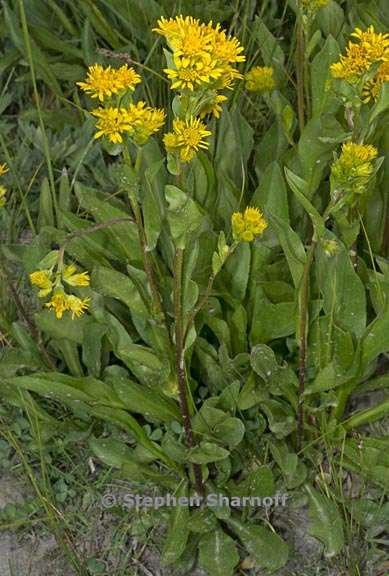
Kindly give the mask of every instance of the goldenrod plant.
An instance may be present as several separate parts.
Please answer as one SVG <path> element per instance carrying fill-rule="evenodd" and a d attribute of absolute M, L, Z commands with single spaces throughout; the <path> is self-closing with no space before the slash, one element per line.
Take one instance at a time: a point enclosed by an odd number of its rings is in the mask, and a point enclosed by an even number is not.
<path fill-rule="evenodd" d="M 50 3 L 59 31 L 56 42 L 29 4 L 19 0 L 18 9 L 3 8 L 13 48 L 2 68 L 19 67 L 34 103 L 21 108 L 18 128 L 7 117 L 0 138 L 1 155 L 0 222 L 7 231 L 0 252 L 1 293 L 8 305 L 0 315 L 0 327 L 8 343 L 0 359 L 0 394 L 5 403 L 33 414 L 40 440 L 61 438 L 77 458 L 77 441 L 90 453 L 93 471 L 112 469 L 140 493 L 183 498 L 183 505 L 153 511 L 153 522 L 164 527 L 161 561 L 186 576 L 198 565 L 210 576 L 231 576 L 251 573 L 295 574 L 291 518 L 308 510 L 309 522 L 300 522 L 320 544 L 325 563 L 354 576 L 363 574 L 364 559 L 352 543 L 356 533 L 366 535 L 377 575 L 382 566 L 382 531 L 370 532 L 368 516 L 388 486 L 388 440 L 382 432 L 389 408 L 386 391 L 389 344 L 389 225 L 388 214 L 389 22 L 385 0 L 369 2 L 369 10 L 358 0 L 292 0 L 284 3 L 216 2 L 182 3 L 182 13 L 171 13 L 170 2 L 133 3 L 134 15 L 125 2 Z M 273 506 L 233 505 L 231 498 L 270 498 Z M 364 393 L 378 390 L 367 407 L 358 403 Z M 215 494 L 229 504 L 207 505 L 207 498 Z M 369 499 L 348 487 L 366 485 Z M 286 505 L 275 506 L 276 495 L 287 494 Z M 17 225 L 30 229 L 19 242 Z M 298 575 L 311 573 L 305 563 Z"/>

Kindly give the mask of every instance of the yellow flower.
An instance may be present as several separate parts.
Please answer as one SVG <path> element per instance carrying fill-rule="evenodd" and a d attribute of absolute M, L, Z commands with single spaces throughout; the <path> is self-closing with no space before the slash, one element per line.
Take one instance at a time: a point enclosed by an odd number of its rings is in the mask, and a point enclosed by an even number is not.
<path fill-rule="evenodd" d="M 168 152 L 177 153 L 182 162 L 187 162 L 193 159 L 193 158 L 200 149 L 208 149 L 208 143 L 203 140 L 212 133 L 206 129 L 206 125 L 197 118 L 192 117 L 188 120 L 176 119 L 173 122 L 173 132 L 165 134 L 164 139 L 165 146 Z"/>
<path fill-rule="evenodd" d="M 385 82 L 389 82 L 389 62 L 383 62 L 380 66 L 375 76 L 364 84 L 362 93 L 364 102 L 367 103 L 371 100 L 377 100 L 380 94 L 382 86 Z"/>
<path fill-rule="evenodd" d="M 213 93 L 207 100 L 201 108 L 200 115 L 199 113 L 200 119 L 208 115 L 212 114 L 215 118 L 219 118 L 221 114 L 222 110 L 221 103 L 227 100 L 227 97 L 223 95 L 218 95 L 217 93 Z"/>
<path fill-rule="evenodd" d="M 76 267 L 73 265 L 68 265 L 64 270 L 62 274 L 64 281 L 68 284 L 72 286 L 89 286 L 90 282 L 90 278 L 88 272 L 76 273 Z"/>
<path fill-rule="evenodd" d="M 245 57 L 242 53 L 244 49 L 240 44 L 239 40 L 235 37 L 227 36 L 226 32 L 220 28 L 220 24 L 216 25 L 215 29 L 212 28 L 212 21 L 206 26 L 211 36 L 211 50 L 212 58 L 224 63 L 236 63 L 245 61 Z"/>
<path fill-rule="evenodd" d="M 81 299 L 73 295 L 68 295 L 66 299 L 67 301 L 67 309 L 71 311 L 73 320 L 75 316 L 80 317 L 89 307 L 90 298 Z"/>
<path fill-rule="evenodd" d="M 141 78 L 132 67 L 129 68 L 127 63 L 114 71 L 114 80 L 117 90 L 119 91 L 123 90 L 134 91 L 137 84 L 141 83 Z"/>
<path fill-rule="evenodd" d="M 222 84 L 222 77 L 227 76 L 226 82 L 229 86 L 234 79 L 240 76 L 239 72 L 231 65 L 244 61 L 243 48 L 237 39 L 227 35 L 225 31 L 221 29 L 219 23 L 214 27 L 212 21 L 207 24 L 201 23 L 197 18 L 179 16 L 169 20 L 162 18 L 158 21 L 158 27 L 153 30 L 165 37 L 173 53 L 173 59 L 174 67 L 170 67 L 164 70 L 167 75 L 172 81 L 172 89 L 189 90 L 193 91 L 205 85 L 211 84 L 211 88 L 215 89 L 217 81 Z"/>
<path fill-rule="evenodd" d="M 243 213 L 235 212 L 231 217 L 233 235 L 234 239 L 240 241 L 245 241 L 252 242 L 256 237 L 261 235 L 267 227 L 267 223 L 259 209 L 251 207 L 247 207 Z"/>
<path fill-rule="evenodd" d="M 159 130 L 165 122 L 165 113 L 162 109 L 158 109 L 147 106 L 145 102 L 141 101 L 136 104 L 130 104 L 130 105 L 127 111 L 127 122 L 131 127 L 129 134 L 134 142 L 139 145 L 145 144 L 151 135 Z"/>
<path fill-rule="evenodd" d="M 95 135 L 95 139 L 99 138 L 102 136 L 107 136 L 112 143 L 121 143 L 123 139 L 122 135 L 127 131 L 131 131 L 132 127 L 129 120 L 126 108 L 119 108 L 110 107 L 106 108 L 101 108 L 95 109 L 90 113 L 99 119 L 96 124 L 97 131 Z"/>
<path fill-rule="evenodd" d="M 8 168 L 6 164 L 4 163 L 2 164 L 0 164 L 0 176 L 1 176 L 8 172 L 9 169 Z"/>
<path fill-rule="evenodd" d="M 350 41 L 346 49 L 345 55 L 341 55 L 339 61 L 331 65 L 330 69 L 333 77 L 345 80 L 350 83 L 356 83 L 364 74 L 370 70 L 371 66 L 375 63 L 385 62 L 389 61 L 389 34 L 376 33 L 371 25 L 365 32 L 358 28 L 351 34 L 360 41 L 356 43 Z"/>
<path fill-rule="evenodd" d="M 6 197 L 7 190 L 4 186 L 0 185 L 0 208 L 4 206 L 6 202 L 5 195 Z"/>
<path fill-rule="evenodd" d="M 378 152 L 374 146 L 347 142 L 342 145 L 342 150 L 340 156 L 333 164 L 331 168 L 331 175 L 334 185 L 336 193 L 341 192 L 353 198 L 355 194 L 360 194 L 364 192 L 369 180 L 373 173 L 374 169 L 372 162 L 377 156 Z"/>
<path fill-rule="evenodd" d="M 208 84 L 213 80 L 220 78 L 222 74 L 222 69 L 216 67 L 216 62 L 205 63 L 202 59 L 190 66 L 183 66 L 180 60 L 176 58 L 175 61 L 176 68 L 174 69 L 168 68 L 163 70 L 171 81 L 172 79 L 172 89 L 188 89 L 193 91 L 203 84 Z"/>
<path fill-rule="evenodd" d="M 31 283 L 37 286 L 41 289 L 38 294 L 39 297 L 45 297 L 51 292 L 53 284 L 52 281 L 52 272 L 49 270 L 39 270 L 34 272 L 29 275 Z"/>
<path fill-rule="evenodd" d="M 275 86 L 275 82 L 273 76 L 273 68 L 264 66 L 264 67 L 259 66 L 255 66 L 249 71 L 245 74 L 246 89 L 250 91 L 257 92 L 265 92 L 272 91 Z"/>
<path fill-rule="evenodd" d="M 358 28 L 357 27 L 351 35 L 359 40 L 360 45 L 363 47 L 370 62 L 387 61 L 389 60 L 389 34 L 376 33 L 373 26 L 369 26 L 365 32 Z"/>
<path fill-rule="evenodd" d="M 57 289 L 54 293 L 51 300 L 44 305 L 48 308 L 53 308 L 55 312 L 57 319 L 61 319 L 65 311 L 69 310 L 68 296 L 64 293 L 63 289 Z"/>
<path fill-rule="evenodd" d="M 97 64 L 89 67 L 86 82 L 77 82 L 81 89 L 87 93 L 93 98 L 97 98 L 101 101 L 123 90 L 133 91 L 137 84 L 141 82 L 140 77 L 133 68 L 128 68 L 127 64 L 118 69 L 114 69 L 109 66 L 105 68 L 99 64 Z"/>

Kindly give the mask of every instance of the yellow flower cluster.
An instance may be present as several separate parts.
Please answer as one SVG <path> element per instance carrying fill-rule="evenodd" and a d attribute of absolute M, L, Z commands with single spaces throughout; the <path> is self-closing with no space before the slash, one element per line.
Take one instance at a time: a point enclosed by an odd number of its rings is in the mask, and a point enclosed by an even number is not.
<path fill-rule="evenodd" d="M 243 213 L 237 212 L 233 214 L 231 219 L 233 236 L 236 241 L 246 241 L 250 242 L 262 234 L 267 227 L 267 223 L 261 212 L 258 208 L 247 207 Z"/>
<path fill-rule="evenodd" d="M 388 70 L 386 64 L 389 60 L 389 34 L 376 33 L 371 25 L 367 30 L 363 31 L 358 28 L 351 35 L 356 38 L 359 42 L 349 42 L 345 55 L 341 55 L 339 61 L 331 65 L 332 77 L 345 80 L 351 84 L 358 82 L 371 68 L 375 64 L 381 64 L 374 78 L 366 83 L 363 91 L 365 100 L 369 101 L 371 97 L 377 97 L 383 83 L 387 78 Z"/>
<path fill-rule="evenodd" d="M 151 135 L 159 130 L 164 123 L 165 119 L 165 114 L 163 110 L 154 108 L 147 106 L 145 102 L 141 101 L 136 104 L 131 104 L 126 108 L 123 107 L 119 108 L 115 107 L 101 108 L 96 109 L 91 112 L 98 120 L 96 124 L 97 131 L 95 137 L 107 136 L 112 143 L 122 143 L 123 139 L 123 134 L 129 136 L 136 144 L 141 145 L 145 143 Z"/>
<path fill-rule="evenodd" d="M 105 68 L 98 63 L 89 67 L 87 77 L 85 82 L 77 82 L 81 89 L 87 93 L 93 98 L 97 98 L 101 101 L 114 95 L 126 91 L 134 91 L 137 84 L 141 82 L 140 76 L 136 73 L 134 69 L 126 64 L 117 69 L 112 68 L 109 66 Z"/>
<path fill-rule="evenodd" d="M 165 134 L 164 137 L 164 142 L 167 152 L 177 155 L 182 162 L 187 162 L 193 159 L 193 158 L 200 149 L 208 149 L 208 144 L 204 139 L 212 133 L 206 129 L 206 125 L 199 119 L 192 116 L 189 120 L 184 120 L 177 118 L 173 120 L 173 131 Z"/>
<path fill-rule="evenodd" d="M 339 192 L 353 196 L 364 192 L 371 177 L 374 171 L 374 167 L 372 161 L 377 157 L 378 151 L 374 146 L 347 142 L 342 145 L 342 150 L 340 156 L 333 164 L 331 168 L 331 176 L 335 189 Z"/>
<path fill-rule="evenodd" d="M 52 293 L 51 300 L 45 304 L 46 307 L 55 311 L 56 318 L 61 319 L 65 311 L 70 311 L 72 315 L 72 320 L 76 316 L 80 316 L 89 306 L 89 298 L 82 299 L 72 294 L 65 293 L 62 283 L 62 280 L 70 286 L 88 286 L 90 283 L 90 278 L 87 272 L 78 273 L 76 268 L 73 264 L 65 267 L 61 272 L 54 273 L 52 269 L 48 269 L 38 270 L 30 274 L 30 280 L 32 284 L 40 288 L 38 296 L 43 298 Z"/>
<path fill-rule="evenodd" d="M 162 17 L 158 22 L 158 27 L 153 30 L 165 37 L 172 52 L 170 65 L 164 71 L 172 82 L 172 89 L 177 89 L 183 91 L 195 92 L 200 89 L 210 90 L 214 95 L 215 106 L 211 106 L 206 113 L 213 112 L 216 116 L 220 111 L 219 103 L 225 99 L 217 99 L 217 90 L 231 88 L 235 79 L 242 77 L 234 65 L 244 61 L 243 48 L 237 39 L 226 34 L 219 24 L 214 26 L 212 22 L 205 24 L 192 17 L 177 16 L 176 18 L 167 19 Z M 204 109 L 198 113 L 204 113 Z"/>
<path fill-rule="evenodd" d="M 275 86 L 275 82 L 273 76 L 273 68 L 264 66 L 264 67 L 259 66 L 255 66 L 249 71 L 245 74 L 245 86 L 248 91 L 259 92 L 268 92 L 273 90 Z"/>
<path fill-rule="evenodd" d="M 141 82 L 141 78 L 133 68 L 129 68 L 127 64 L 117 69 L 109 67 L 105 68 L 97 64 L 89 68 L 87 81 L 77 83 L 84 91 L 90 94 L 92 98 L 97 98 L 102 102 L 117 94 L 116 102 L 105 102 L 105 106 L 92 110 L 91 114 L 97 118 L 95 139 L 105 135 L 113 144 L 122 144 L 124 135 L 130 137 L 136 145 L 144 145 L 151 135 L 159 130 L 165 121 L 165 114 L 163 110 L 150 107 L 142 101 L 135 104 L 131 103 L 125 107 L 120 105 L 123 96 L 134 91 L 137 84 Z"/>
<path fill-rule="evenodd" d="M 0 186 L 0 208 L 4 206 L 6 202 L 5 198 L 7 190 L 5 186 L 1 185 Z M 2 176 L 6 173 L 8 172 L 8 168 L 6 164 L 4 163 L 5 164 L 0 164 L 0 176 Z"/>

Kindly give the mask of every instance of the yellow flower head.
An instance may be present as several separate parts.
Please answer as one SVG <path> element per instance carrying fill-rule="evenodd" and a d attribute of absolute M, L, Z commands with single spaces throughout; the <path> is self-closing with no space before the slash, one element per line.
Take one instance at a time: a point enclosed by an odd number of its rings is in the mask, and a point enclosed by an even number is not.
<path fill-rule="evenodd" d="M 141 83 L 141 78 L 133 68 L 125 64 L 119 68 L 114 71 L 114 79 L 117 90 L 120 91 L 124 90 L 132 92 L 135 90 L 137 84 Z"/>
<path fill-rule="evenodd" d="M 123 134 L 127 131 L 131 131 L 132 127 L 129 120 L 126 108 L 119 108 L 109 107 L 107 108 L 100 108 L 92 110 L 91 114 L 98 118 L 96 125 L 97 131 L 95 135 L 96 139 L 106 135 L 112 143 L 122 143 L 123 139 Z"/>
<path fill-rule="evenodd" d="M 275 82 L 273 76 L 273 68 L 268 67 L 254 66 L 250 71 L 245 74 L 246 89 L 250 91 L 257 92 L 265 92 L 272 91 L 275 86 Z"/>
<path fill-rule="evenodd" d="M 220 95 L 215 92 L 209 98 L 202 107 L 199 116 L 203 118 L 208 115 L 212 115 L 216 118 L 220 118 L 222 110 L 222 105 L 221 107 L 222 102 L 226 101 L 227 97 L 223 95 Z"/>
<path fill-rule="evenodd" d="M 41 289 L 38 294 L 39 297 L 44 297 L 48 295 L 51 291 L 53 286 L 52 277 L 52 272 L 49 270 L 39 270 L 34 272 L 29 275 L 31 283 L 37 286 Z"/>
<path fill-rule="evenodd" d="M 71 311 L 73 320 L 75 316 L 80 317 L 89 307 L 90 298 L 81 299 L 73 295 L 69 295 L 66 297 L 67 303 L 67 309 Z"/>
<path fill-rule="evenodd" d="M 164 135 L 164 143 L 167 151 L 173 153 L 178 154 L 181 161 L 183 162 L 187 162 L 193 159 L 193 158 L 200 149 L 207 149 L 209 144 L 203 140 L 212 133 L 206 129 L 206 125 L 197 118 L 192 117 L 188 120 L 176 119 L 173 122 L 173 131 Z"/>
<path fill-rule="evenodd" d="M 93 98 L 97 98 L 102 102 L 105 98 L 109 98 L 113 95 L 125 90 L 133 92 L 137 84 L 141 82 L 140 76 L 131 68 L 126 64 L 118 69 L 114 69 L 109 66 L 105 68 L 98 63 L 89 67 L 86 82 L 77 82 L 81 89 L 87 93 Z"/>
<path fill-rule="evenodd" d="M 2 176 L 6 173 L 7 173 L 9 169 L 5 163 L 1 164 L 0 165 L 0 176 Z"/>
<path fill-rule="evenodd" d="M 356 83 L 364 74 L 368 72 L 373 64 L 383 62 L 389 61 L 389 34 L 376 33 L 371 25 L 365 32 L 357 28 L 352 34 L 360 42 L 356 43 L 350 41 L 346 49 L 345 55 L 341 55 L 339 61 L 331 65 L 330 69 L 333 77 L 345 80 L 350 83 Z"/>
<path fill-rule="evenodd" d="M 66 266 L 62 273 L 63 280 L 68 284 L 72 286 L 89 286 L 90 282 L 90 278 L 88 272 L 77 273 L 76 267 L 74 265 Z"/>
<path fill-rule="evenodd" d="M 381 64 L 375 76 L 364 84 L 362 93 L 364 102 L 367 103 L 371 100 L 377 100 L 380 94 L 382 86 L 385 82 L 389 82 L 389 61 Z"/>
<path fill-rule="evenodd" d="M 193 91 L 203 84 L 207 84 L 221 77 L 223 70 L 217 67 L 217 61 L 209 62 L 199 61 L 190 66 L 183 66 L 180 59 L 174 58 L 176 68 L 168 68 L 163 70 L 172 82 L 172 89 L 178 89 L 183 90 L 187 89 Z"/>
<path fill-rule="evenodd" d="M 158 109 L 147 106 L 145 102 L 141 101 L 136 104 L 131 104 L 127 110 L 127 119 L 128 123 L 131 127 L 129 134 L 134 142 L 139 145 L 145 144 L 151 135 L 157 132 L 161 128 L 165 121 L 165 113 L 162 109 Z"/>
<path fill-rule="evenodd" d="M 210 88 L 216 88 L 215 82 L 221 79 L 225 74 L 229 75 L 229 84 L 235 75 L 230 72 L 232 68 L 236 73 L 235 77 L 239 77 L 239 73 L 233 68 L 233 64 L 244 61 L 243 49 L 237 39 L 227 35 L 225 31 L 221 29 L 219 24 L 214 27 L 211 21 L 207 25 L 191 17 L 178 16 L 172 19 L 161 18 L 158 22 L 158 27 L 153 30 L 165 37 L 170 48 L 173 52 L 173 58 L 174 66 L 163 70 L 172 81 L 172 89 L 187 90 L 193 91 L 205 85 L 210 85 Z"/>
<path fill-rule="evenodd" d="M 377 157 L 378 151 L 374 146 L 370 145 L 358 144 L 351 142 L 347 142 L 342 145 L 342 150 L 340 156 L 333 164 L 331 168 L 331 176 L 337 192 L 341 192 L 352 197 L 356 194 L 360 194 L 364 192 L 371 177 L 374 171 L 374 167 L 372 161 Z"/>
<path fill-rule="evenodd" d="M 51 300 L 44 305 L 50 309 L 52 308 L 55 312 L 57 319 L 61 319 L 64 312 L 68 310 L 69 308 L 68 296 L 64 293 L 63 289 L 57 289 L 54 293 Z"/>
<path fill-rule="evenodd" d="M 233 214 L 231 219 L 233 236 L 235 240 L 252 242 L 257 237 L 261 235 L 267 227 L 267 223 L 259 209 L 251 207 L 247 207 L 243 213 L 237 212 Z"/>
<path fill-rule="evenodd" d="M 0 208 L 4 206 L 6 202 L 5 195 L 6 197 L 7 190 L 4 186 L 0 185 Z"/>

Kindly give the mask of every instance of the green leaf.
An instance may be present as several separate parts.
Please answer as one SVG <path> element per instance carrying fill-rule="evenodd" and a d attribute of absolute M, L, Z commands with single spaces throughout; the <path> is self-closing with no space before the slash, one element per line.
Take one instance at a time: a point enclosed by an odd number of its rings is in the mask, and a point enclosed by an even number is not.
<path fill-rule="evenodd" d="M 237 535 L 250 554 L 254 557 L 258 568 L 263 568 L 271 571 L 275 571 L 281 568 L 286 564 L 288 557 L 288 547 L 281 537 L 263 526 L 252 526 L 247 522 L 244 524 L 235 519 L 230 518 L 225 521 L 228 525 Z"/>
<path fill-rule="evenodd" d="M 250 206 L 259 207 L 264 211 L 265 215 L 276 215 L 279 219 L 289 223 L 289 211 L 287 195 L 287 191 L 283 175 L 278 162 L 275 161 L 269 164 L 261 178 L 259 186 L 252 197 Z"/>
<path fill-rule="evenodd" d="M 279 467 L 280 468 L 285 479 L 286 485 L 290 490 L 299 486 L 305 481 L 307 474 L 307 469 L 303 462 L 298 458 L 297 454 L 290 452 L 285 442 L 283 441 L 272 440 L 269 445 L 273 457 Z"/>
<path fill-rule="evenodd" d="M 275 355 L 271 348 L 263 344 L 259 344 L 254 347 L 251 352 L 250 358 L 250 362 L 251 366 L 255 372 L 257 374 L 264 380 L 267 382 L 275 375 L 277 374 L 280 368 L 277 363 Z"/>
<path fill-rule="evenodd" d="M 306 256 L 305 250 L 300 238 L 294 230 L 278 217 L 270 215 L 269 218 L 272 226 L 275 230 L 283 250 L 285 254 L 295 287 L 299 287 L 302 276 L 304 271 L 304 267 Z"/>
<path fill-rule="evenodd" d="M 263 298 L 258 294 L 255 301 L 252 321 L 252 325 L 250 333 L 250 342 L 253 347 L 259 343 L 263 343 L 277 338 L 281 338 L 293 334 L 295 330 L 296 303 L 292 302 L 285 302 L 274 304 Z"/>
<path fill-rule="evenodd" d="M 179 248 L 184 248 L 186 244 L 188 236 L 199 228 L 204 218 L 203 214 L 199 206 L 184 192 L 175 186 L 171 185 L 165 185 L 165 196 L 169 206 L 167 216 L 168 221 L 172 237 Z"/>
<path fill-rule="evenodd" d="M 228 290 L 229 294 L 240 302 L 244 300 L 246 293 L 249 278 L 250 270 L 251 255 L 249 243 L 241 242 L 237 247 L 233 254 L 227 261 L 218 278 L 218 283 L 223 286 L 224 290 Z"/>
<path fill-rule="evenodd" d="M 362 336 L 365 330 L 366 324 L 366 298 L 364 285 L 355 270 L 348 254 L 344 247 L 334 256 L 328 257 L 319 245 L 316 252 L 316 272 L 318 285 L 324 297 L 323 307 L 326 314 L 331 315 L 336 325 L 358 338 Z"/>
<path fill-rule="evenodd" d="M 107 379 L 111 384 L 113 388 L 124 407 L 132 412 L 143 414 L 147 418 L 158 421 L 181 421 L 180 412 L 176 403 L 172 400 L 164 397 L 155 390 L 118 375 L 112 372 L 107 371 Z"/>
<path fill-rule="evenodd" d="M 119 202 L 114 202 L 98 190 L 84 186 L 77 182 L 74 189 L 82 207 L 88 211 L 97 223 L 103 223 L 109 220 L 126 218 L 129 220 L 109 225 L 104 229 L 110 238 L 119 258 L 130 261 L 141 260 L 142 256 L 138 236 L 137 227 L 131 220 L 130 214 L 124 210 L 124 206 Z"/>
<path fill-rule="evenodd" d="M 91 284 L 94 289 L 105 296 L 110 296 L 116 298 L 126 304 L 131 311 L 144 318 L 148 318 L 148 311 L 134 283 L 125 275 L 111 268 L 98 266 L 93 269 L 91 280 Z"/>
<path fill-rule="evenodd" d="M 199 544 L 199 562 L 201 567 L 213 576 L 234 576 L 234 567 L 239 563 L 239 555 L 234 540 L 221 529 L 217 529 L 203 535 Z"/>
<path fill-rule="evenodd" d="M 49 181 L 46 176 L 42 182 L 40 191 L 39 202 L 39 207 L 38 226 L 40 230 L 45 226 L 54 226 L 54 214 L 52 198 Z"/>
<path fill-rule="evenodd" d="M 369 363 L 373 361 L 379 354 L 389 351 L 389 299 L 387 299 L 385 308 L 382 313 L 373 320 L 367 328 L 362 341 L 362 366 L 366 369 Z"/>
<path fill-rule="evenodd" d="M 93 323 L 85 332 L 83 340 L 82 351 L 82 360 L 88 370 L 88 374 L 96 377 L 100 377 L 101 367 L 102 339 L 108 329 L 103 325 Z"/>
<path fill-rule="evenodd" d="M 287 181 L 290 187 L 303 207 L 309 215 L 314 226 L 317 236 L 320 236 L 325 231 L 325 222 L 320 214 L 308 199 L 306 195 L 309 191 L 307 182 L 292 172 L 292 171 L 285 167 L 285 173 Z"/>
<path fill-rule="evenodd" d="M 166 536 L 165 543 L 162 553 L 161 564 L 168 565 L 174 563 L 181 557 L 185 550 L 187 544 L 189 533 L 190 517 L 188 505 L 176 505 L 171 512 L 168 532 Z M 183 482 L 175 495 L 177 499 L 182 497 L 186 497 L 188 492 L 187 484 Z"/>
<path fill-rule="evenodd" d="M 320 540 L 324 544 L 325 550 L 325 556 L 329 558 L 334 556 L 340 553 L 344 545 L 344 534 L 342 517 L 335 502 L 317 491 L 307 483 L 305 488 L 309 496 L 310 504 L 309 511 L 311 522 L 309 529 L 309 533 Z"/>
<path fill-rule="evenodd" d="M 89 441 L 89 445 L 93 452 L 102 462 L 108 466 L 118 468 L 120 469 L 127 460 L 132 461 L 132 452 L 130 447 L 123 442 L 112 438 L 96 438 L 92 437 Z"/>
<path fill-rule="evenodd" d="M 312 113 L 314 117 L 327 112 L 331 112 L 335 113 L 339 105 L 334 94 L 330 89 L 328 83 L 331 78 L 330 65 L 338 60 L 340 50 L 337 41 L 329 34 L 320 52 L 315 57 L 312 62 L 310 75 L 311 79 L 312 103 Z"/>
<path fill-rule="evenodd" d="M 213 443 L 203 441 L 197 446 L 193 448 L 188 451 L 188 461 L 199 464 L 206 464 L 217 461 L 222 460 L 229 456 L 229 451 Z"/>

